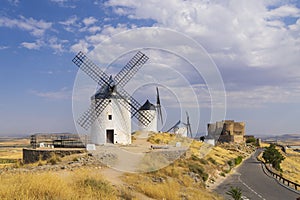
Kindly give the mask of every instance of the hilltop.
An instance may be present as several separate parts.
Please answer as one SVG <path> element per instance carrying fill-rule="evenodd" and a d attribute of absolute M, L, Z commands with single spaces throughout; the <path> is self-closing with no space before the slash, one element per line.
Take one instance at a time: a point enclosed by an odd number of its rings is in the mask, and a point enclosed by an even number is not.
<path fill-rule="evenodd" d="M 284 134 L 282 135 L 278 135 L 264 136 L 260 136 L 261 139 L 265 141 L 274 141 L 289 142 L 287 141 L 294 142 L 299 142 L 300 144 L 300 134 Z"/>
<path fill-rule="evenodd" d="M 54 157 L 48 160 L 28 165 L 24 165 L 17 163 L 0 171 L 1 173 L 0 177 L 4 184 L 0 188 L 0 197 L 8 197 L 13 195 L 17 195 L 21 198 L 34 198 L 41 197 L 58 199 L 95 199 L 101 197 L 101 199 L 164 199 L 223 199 L 211 190 L 216 184 L 230 173 L 234 167 L 238 165 L 252 152 L 254 148 L 250 146 L 225 144 L 220 146 L 214 147 L 204 143 L 186 138 L 176 137 L 173 134 L 163 133 L 161 134 L 154 134 L 145 141 L 141 142 L 138 138 L 133 139 L 133 145 L 135 149 L 142 145 L 156 145 L 161 146 L 166 145 L 173 146 L 178 140 L 183 145 L 188 144 L 188 150 L 171 164 L 156 171 L 141 173 L 127 173 L 116 171 L 106 167 L 90 154 L 75 155 L 63 158 Z M 42 177 L 43 181 L 38 181 Z"/>

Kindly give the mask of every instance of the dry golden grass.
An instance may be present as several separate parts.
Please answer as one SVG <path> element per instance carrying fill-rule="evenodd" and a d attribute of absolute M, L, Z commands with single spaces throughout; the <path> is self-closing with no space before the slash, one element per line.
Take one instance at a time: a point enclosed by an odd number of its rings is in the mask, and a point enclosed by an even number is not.
<path fill-rule="evenodd" d="M 246 154 L 236 151 L 224 149 L 220 147 L 213 147 L 202 142 L 189 139 L 183 139 L 172 134 L 164 133 L 160 134 L 154 134 L 149 137 L 148 141 L 155 144 L 170 144 L 179 141 L 190 145 L 185 157 L 182 157 L 166 167 L 154 172 L 139 174 L 125 174 L 123 177 L 123 181 L 132 186 L 135 190 L 155 199 L 200 199 L 222 199 L 217 194 L 210 192 L 206 189 L 205 182 L 208 180 L 212 180 L 218 176 L 220 171 L 228 168 L 228 161 L 233 161 L 239 156 L 245 157 Z"/>
<path fill-rule="evenodd" d="M 178 142 L 182 143 L 181 144 L 181 146 L 186 147 L 190 145 L 192 141 L 190 138 L 180 136 L 180 135 L 168 133 L 152 133 L 148 139 L 148 143 L 149 142 L 153 144 L 163 144 L 174 145 Z"/>
<path fill-rule="evenodd" d="M 18 159 L 22 159 L 22 148 L 0 148 L 0 160 L 2 160 L 2 162 L 0 162 L 0 168 L 3 168 L 8 166 L 12 166 L 14 163 L 15 162 L 11 163 L 8 163 L 4 161 L 7 160 L 15 160 L 16 163 Z"/>
<path fill-rule="evenodd" d="M 29 145 L 29 139 L 11 139 L 5 138 L 7 139 L 1 139 L 0 137 L 0 159 L 3 160 L 7 160 L 5 159 L 12 160 L 22 159 L 22 150 L 21 146 L 24 146 Z M 13 163 L 10 163 L 0 162 L 0 168 L 2 168 L 13 165 Z"/>
<path fill-rule="evenodd" d="M 30 140 L 25 138 L 13 139 L 15 138 L 11 139 L 7 138 L 8 139 L 2 140 L 0 137 L 0 146 L 26 146 L 30 144 Z"/>
<path fill-rule="evenodd" d="M 2 174 L 0 176 L 1 185 L 0 183 L 0 199 L 7 200 L 11 199 L 22 200 L 59 199 L 63 200 L 71 199 L 75 200 L 80 199 L 117 199 L 117 191 L 106 181 L 102 177 L 99 173 L 85 169 L 65 172 L 61 173 L 57 172 L 14 173 Z"/>
<path fill-rule="evenodd" d="M 294 152 L 293 153 L 289 151 L 287 156 L 285 156 L 285 160 L 282 161 L 281 166 L 281 167 L 283 171 L 282 173 L 284 177 L 290 180 L 295 182 L 300 183 L 300 153 Z"/>
<path fill-rule="evenodd" d="M 216 161 L 217 164 L 220 165 L 226 165 L 227 161 L 234 159 L 238 156 L 242 154 L 241 153 L 234 151 L 227 150 L 220 147 L 213 147 L 210 152 L 206 155 L 205 159 L 211 158 Z"/>
<path fill-rule="evenodd" d="M 186 174 L 187 169 L 177 165 L 169 166 L 156 172 L 149 173 L 145 174 L 126 174 L 124 177 L 124 181 L 134 187 L 134 189 L 152 198 L 157 199 L 175 200 L 188 199 L 192 200 L 199 199 L 204 200 L 223 199 L 217 195 L 206 190 L 202 182 L 195 183 L 191 177 Z M 163 178 L 163 182 L 153 182 L 153 178 L 157 177 Z"/>
<path fill-rule="evenodd" d="M 0 158 L 11 159 L 22 159 L 22 148 L 0 148 Z"/>
<path fill-rule="evenodd" d="M 268 143 L 261 142 L 260 147 L 265 148 L 265 147 L 269 147 L 271 145 Z"/>

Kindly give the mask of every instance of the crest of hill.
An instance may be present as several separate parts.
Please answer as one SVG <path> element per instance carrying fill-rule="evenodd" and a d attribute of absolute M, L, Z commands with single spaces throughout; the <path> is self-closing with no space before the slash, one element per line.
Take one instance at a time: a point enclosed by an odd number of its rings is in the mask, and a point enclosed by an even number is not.
<path fill-rule="evenodd" d="M 222 179 L 230 173 L 234 167 L 239 165 L 243 159 L 250 155 L 250 153 L 254 151 L 255 147 L 235 144 L 225 144 L 215 147 L 211 145 L 185 137 L 181 137 L 178 135 L 167 133 L 151 134 L 147 141 L 155 145 L 165 145 L 172 146 L 177 143 L 180 142 L 182 146 L 186 146 L 188 148 L 185 154 L 168 166 L 157 171 L 140 174 L 127 174 L 122 178 L 134 189 L 145 194 L 149 197 L 156 199 L 181 199 L 185 196 L 185 199 L 207 199 L 219 199 L 220 197 L 216 194 L 212 192 L 208 192 L 208 187 L 214 187 L 215 183 Z M 170 187 L 174 188 L 173 192 L 168 192 Z"/>

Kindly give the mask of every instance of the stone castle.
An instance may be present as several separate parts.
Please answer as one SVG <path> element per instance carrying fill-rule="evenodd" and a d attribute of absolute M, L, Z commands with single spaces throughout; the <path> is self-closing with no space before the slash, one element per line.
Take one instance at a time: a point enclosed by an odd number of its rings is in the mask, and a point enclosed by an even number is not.
<path fill-rule="evenodd" d="M 242 143 L 244 142 L 245 130 L 245 123 L 243 122 L 236 122 L 233 120 L 224 120 L 219 122 L 208 124 L 207 129 L 209 138 L 213 138 L 217 142 L 224 143 L 222 142 L 233 143 Z"/>

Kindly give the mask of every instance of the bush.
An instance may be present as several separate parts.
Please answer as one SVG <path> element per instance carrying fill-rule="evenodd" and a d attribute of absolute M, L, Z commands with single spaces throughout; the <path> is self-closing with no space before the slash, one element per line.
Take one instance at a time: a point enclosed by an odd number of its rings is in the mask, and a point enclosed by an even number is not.
<path fill-rule="evenodd" d="M 234 161 L 235 165 L 238 165 L 242 162 L 243 158 L 242 156 L 238 156 L 237 159 L 236 157 Z"/>
<path fill-rule="evenodd" d="M 156 140 L 155 138 L 155 143 L 158 144 L 160 144 L 161 141 L 158 137 Z"/>
<path fill-rule="evenodd" d="M 234 164 L 232 160 L 230 160 L 228 161 L 227 162 L 230 167 L 232 167 L 234 166 Z"/>
<path fill-rule="evenodd" d="M 190 171 L 195 173 L 199 175 L 202 179 L 204 181 L 206 181 L 208 178 L 208 174 L 206 173 L 205 172 L 203 167 L 195 163 L 190 164 L 188 166 Z"/>
<path fill-rule="evenodd" d="M 240 200 L 242 199 L 242 195 L 241 188 L 237 187 L 231 187 L 229 191 L 226 192 L 226 194 L 231 196 L 234 200 Z"/>
<path fill-rule="evenodd" d="M 209 160 L 212 164 L 217 165 L 216 159 L 215 161 L 212 157 L 209 157 L 208 160 L 208 162 Z"/>
<path fill-rule="evenodd" d="M 203 173 L 202 175 L 202 179 L 204 182 L 208 180 L 209 175 L 207 173 Z"/>
<path fill-rule="evenodd" d="M 58 156 L 54 153 L 52 153 L 51 156 L 47 161 L 47 163 L 49 163 L 53 165 L 54 165 L 61 161 L 60 157 Z"/>
<path fill-rule="evenodd" d="M 197 156 L 193 154 L 191 157 L 192 160 L 195 161 L 200 161 L 201 159 Z"/>
<path fill-rule="evenodd" d="M 272 164 L 272 167 L 279 171 L 283 171 L 282 170 L 280 166 L 281 162 L 285 159 L 278 150 L 277 150 L 275 145 L 273 144 L 272 144 L 268 147 L 267 147 L 263 153 L 263 159 L 268 163 Z"/>
<path fill-rule="evenodd" d="M 207 165 L 208 163 L 208 161 L 202 158 L 202 159 L 199 160 L 201 164 Z"/>
<path fill-rule="evenodd" d="M 249 143 L 256 144 L 256 140 L 253 136 L 253 138 L 248 138 L 246 141 L 246 143 Z"/>
<path fill-rule="evenodd" d="M 197 164 L 193 163 L 194 164 L 189 164 L 188 166 L 190 171 L 196 173 L 200 175 L 204 172 L 204 168 L 201 166 Z"/>

